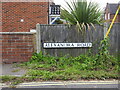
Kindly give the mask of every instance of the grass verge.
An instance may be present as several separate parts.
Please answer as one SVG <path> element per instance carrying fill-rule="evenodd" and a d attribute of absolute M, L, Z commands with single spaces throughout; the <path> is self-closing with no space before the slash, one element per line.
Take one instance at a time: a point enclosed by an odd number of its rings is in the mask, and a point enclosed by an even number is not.
<path fill-rule="evenodd" d="M 40 52 L 41 53 L 34 53 L 34 54 L 29 62 L 25 62 L 17 65 L 18 66 L 23 68 L 23 67 L 27 69 L 27 73 L 23 76 L 22 77 L 8 76 L 4 76 L 0 77 L 2 80 L 2 82 L 8 82 L 12 84 L 10 85 L 16 85 L 22 82 L 39 81 L 57 80 L 80 80 L 82 79 L 87 80 L 96 79 L 100 80 L 111 79 L 119 79 L 118 71 L 119 69 L 119 65 L 117 60 L 118 59 L 112 56 L 103 57 L 99 57 L 98 59 L 98 55 L 89 55 L 89 54 L 77 56 L 78 57 L 63 56 L 65 57 L 55 57 L 48 55 L 44 55 Z M 100 58 L 101 61 L 99 64 L 98 61 L 99 59 Z M 105 59 L 103 58 L 105 57 L 106 60 L 103 60 L 101 59 Z M 106 61 L 108 62 L 103 62 Z"/>

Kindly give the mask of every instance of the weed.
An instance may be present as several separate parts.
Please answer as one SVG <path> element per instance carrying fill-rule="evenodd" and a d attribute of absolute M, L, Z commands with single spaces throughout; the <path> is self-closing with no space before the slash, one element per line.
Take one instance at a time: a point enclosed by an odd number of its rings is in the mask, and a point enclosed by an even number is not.
<path fill-rule="evenodd" d="M 109 38 L 105 38 L 105 39 L 101 41 L 99 49 L 99 52 L 96 56 L 96 60 L 95 58 L 96 64 L 96 68 L 98 69 L 102 69 L 107 70 L 111 69 L 116 65 L 118 65 L 118 61 L 117 58 L 116 58 L 113 56 L 109 54 Z"/>
<path fill-rule="evenodd" d="M 112 78 L 117 79 L 118 79 L 119 76 L 118 75 L 119 66 L 117 58 L 114 58 L 116 57 L 110 55 L 108 49 L 109 45 L 108 43 L 108 39 L 104 39 L 103 41 L 102 39 L 99 49 L 99 53 L 93 55 L 89 49 L 89 53 L 85 55 L 83 54 L 80 55 L 76 57 L 72 57 L 65 55 L 67 56 L 59 57 L 55 57 L 48 55 L 43 55 L 42 52 L 38 53 L 34 53 L 30 61 L 23 63 L 20 65 L 18 66 L 26 67 L 28 70 L 25 76 L 21 77 L 16 79 L 15 77 L 11 78 L 7 76 L 6 75 L 3 79 L 4 83 L 6 81 L 15 81 L 11 84 L 15 85 L 24 81 L 42 80 L 71 80 L 88 79 L 101 79 L 103 80 Z M 16 80 L 13 80 L 14 79 Z"/>
<path fill-rule="evenodd" d="M 15 85 L 16 85 L 23 82 L 23 79 L 22 81 L 21 77 L 12 76 L 8 75 L 4 75 L 6 76 L 1 76 L 0 79 L 1 79 L 1 83 L 5 83 L 6 82 L 10 83 L 10 87 L 15 87 Z"/>
<path fill-rule="evenodd" d="M 118 67 L 117 60 L 115 57 L 109 55 L 108 50 L 107 52 L 107 47 L 106 47 L 107 43 L 106 42 L 108 41 L 101 41 L 104 42 L 106 45 L 101 48 L 100 46 L 99 54 L 93 55 L 89 53 L 89 54 L 77 56 L 77 57 L 64 56 L 62 57 L 55 57 L 48 55 L 43 55 L 42 52 L 38 53 L 39 54 L 35 53 L 32 57 L 30 61 L 25 63 L 25 64 L 28 68 L 28 72 L 26 74 L 29 78 L 29 80 L 41 79 L 42 80 L 69 80 L 86 79 L 103 79 L 112 78 L 116 78 L 118 77 L 117 74 Z M 108 66 L 106 63 L 108 63 L 107 59 L 109 62 Z M 107 66 L 107 69 L 105 65 L 105 63 Z M 106 50 L 105 51 L 105 52 L 102 51 Z M 112 59 L 112 60 L 108 60 L 110 59 Z M 115 74 L 112 73 L 114 72 Z M 104 58 L 105 60 L 103 60 Z M 101 44 L 102 46 L 102 43 Z"/>
<path fill-rule="evenodd" d="M 10 85 L 9 88 L 16 88 L 16 86 L 14 85 Z"/>
<path fill-rule="evenodd" d="M 21 69 L 16 69 L 11 72 L 19 72 L 20 70 Z"/>
<path fill-rule="evenodd" d="M 2 83 L 14 80 L 18 77 L 14 76 L 6 75 L 4 76 L 0 76 L 1 82 L 4 82 Z"/>

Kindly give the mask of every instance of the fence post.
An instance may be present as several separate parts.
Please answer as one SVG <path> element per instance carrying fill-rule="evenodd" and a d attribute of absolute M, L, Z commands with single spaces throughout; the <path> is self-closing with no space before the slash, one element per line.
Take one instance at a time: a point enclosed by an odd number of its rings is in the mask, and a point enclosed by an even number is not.
<path fill-rule="evenodd" d="M 104 26 L 104 39 L 105 37 L 105 36 L 107 32 L 109 24 L 110 23 L 106 23 L 105 21 Z"/>
<path fill-rule="evenodd" d="M 120 23 L 117 23 L 117 28 L 116 26 L 117 30 L 117 33 L 116 31 L 117 35 L 117 43 L 116 41 L 117 45 L 117 48 L 118 60 L 120 60 L 120 39 L 119 41 L 120 37 L 120 32 L 119 27 L 120 29 Z"/>
<path fill-rule="evenodd" d="M 40 28 L 40 24 L 39 23 L 37 24 L 36 25 L 37 34 L 35 35 L 37 35 L 36 38 L 37 49 L 37 53 L 39 53 L 41 50 L 41 33 Z"/>
<path fill-rule="evenodd" d="M 36 41 L 37 37 L 36 39 L 36 33 L 33 33 L 33 39 L 34 51 L 35 53 L 37 50 L 37 44 L 36 46 L 37 39 Z"/>

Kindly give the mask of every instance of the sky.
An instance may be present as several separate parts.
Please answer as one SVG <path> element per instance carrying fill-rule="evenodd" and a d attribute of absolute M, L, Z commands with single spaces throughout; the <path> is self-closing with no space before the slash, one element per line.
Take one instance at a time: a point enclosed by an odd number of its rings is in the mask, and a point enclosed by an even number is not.
<path fill-rule="evenodd" d="M 102 10 L 103 9 L 104 9 L 107 3 L 118 3 L 120 0 L 86 0 L 88 1 L 97 2 Z M 55 4 L 58 4 L 62 6 L 63 8 L 65 5 L 65 1 L 69 1 L 68 2 L 71 0 L 54 0 Z"/>

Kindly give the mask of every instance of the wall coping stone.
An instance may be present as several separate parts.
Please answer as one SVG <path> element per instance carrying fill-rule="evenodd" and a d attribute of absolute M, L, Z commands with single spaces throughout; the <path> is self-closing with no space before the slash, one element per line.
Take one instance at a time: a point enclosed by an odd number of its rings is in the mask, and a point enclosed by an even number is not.
<path fill-rule="evenodd" d="M 1 2 L 53 2 L 53 0 L 1 0 Z"/>
<path fill-rule="evenodd" d="M 0 32 L 0 36 L 1 34 L 4 35 L 9 35 L 7 34 L 11 35 L 13 34 L 22 35 L 20 34 L 24 35 L 28 35 L 37 34 L 34 32 Z"/>

